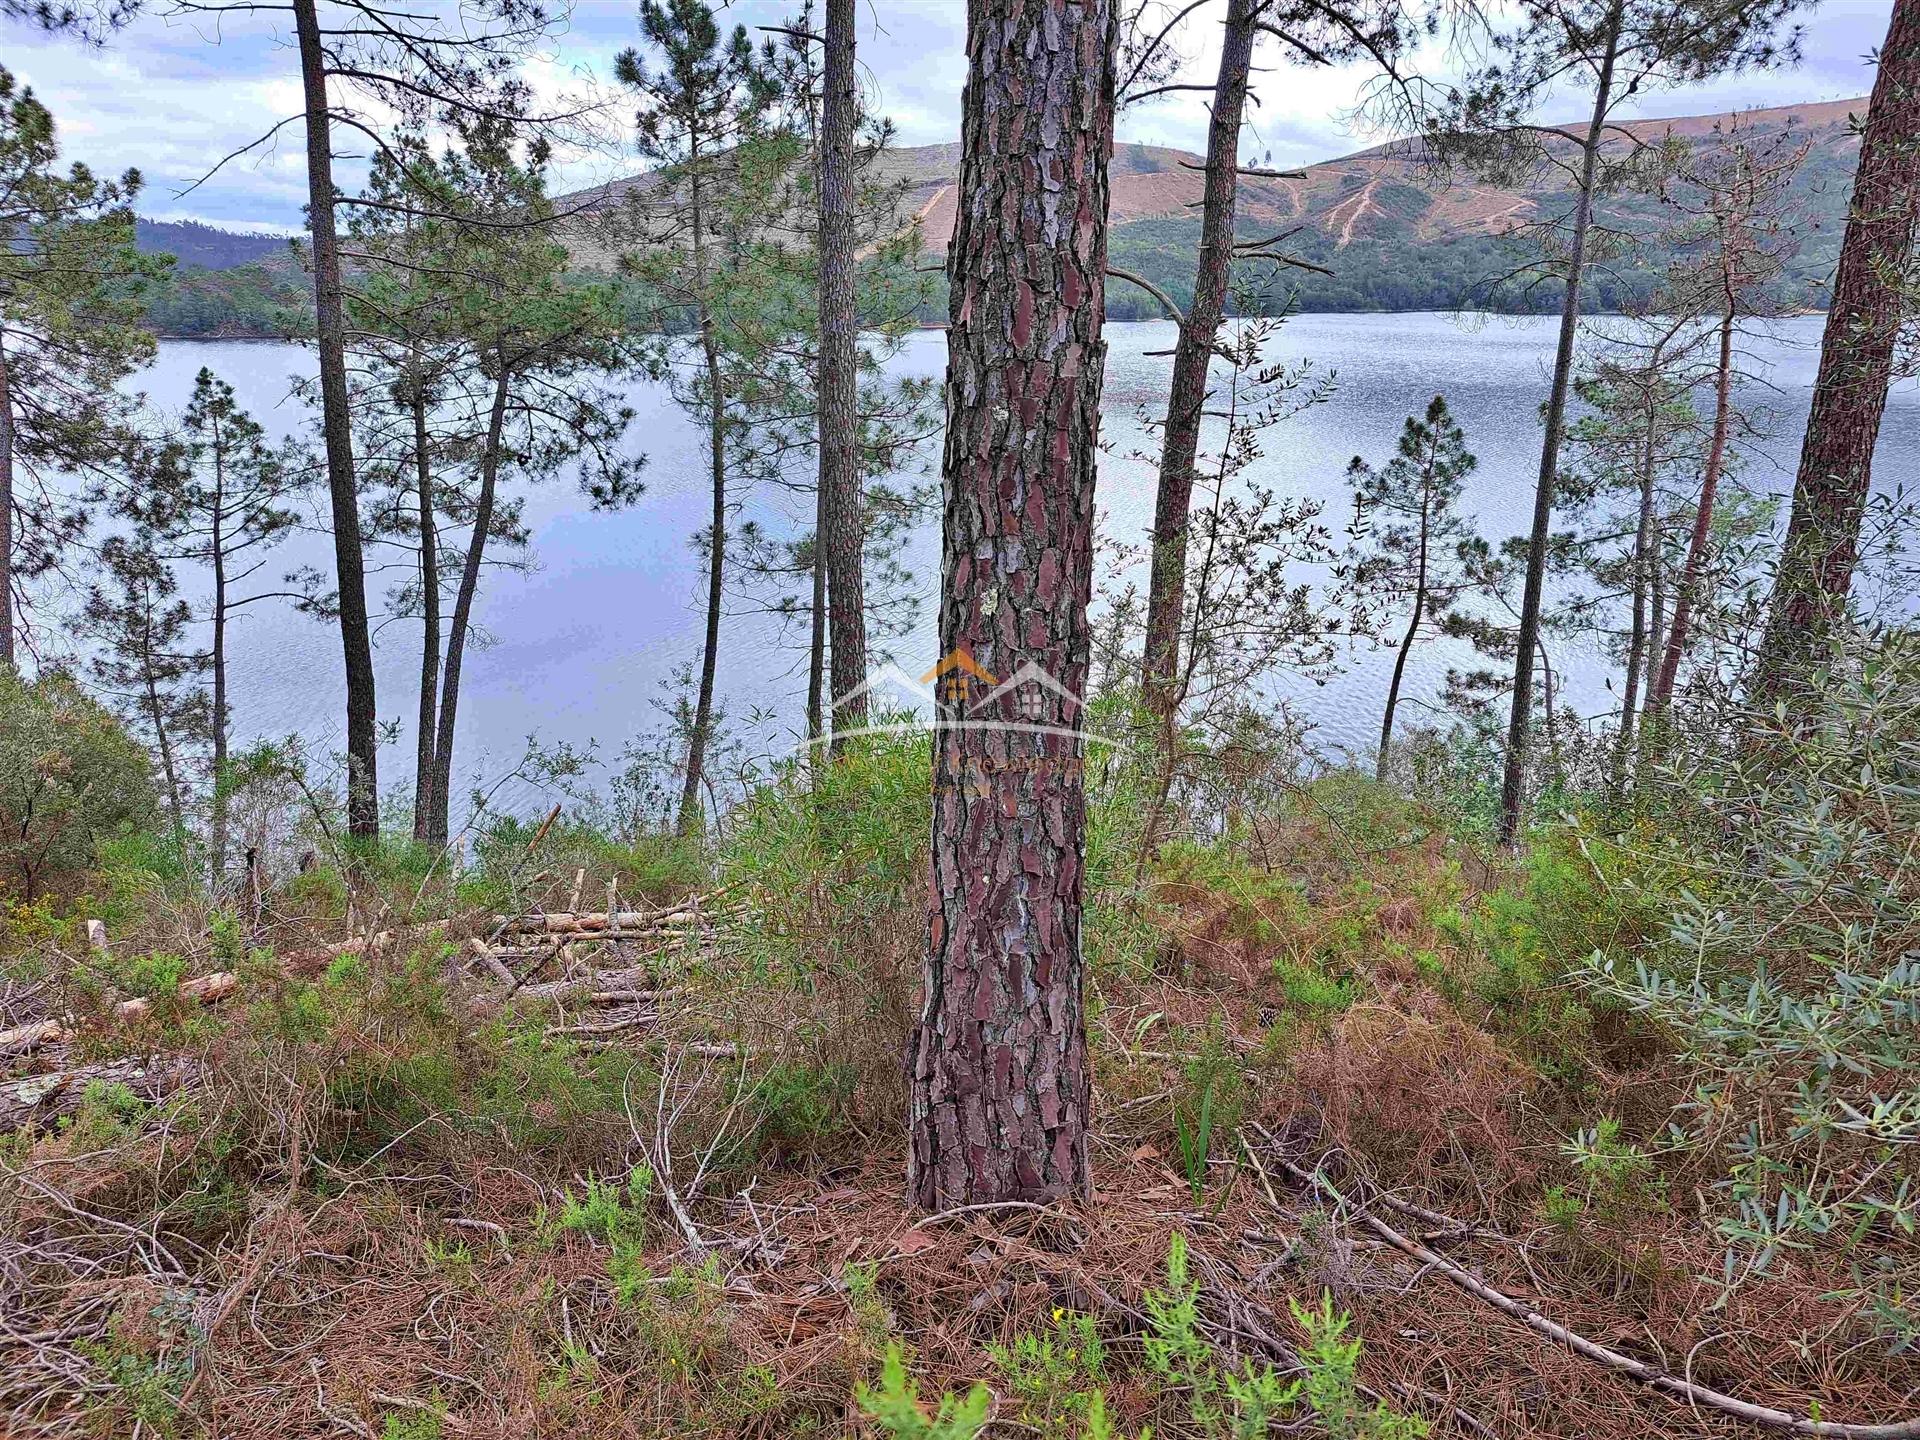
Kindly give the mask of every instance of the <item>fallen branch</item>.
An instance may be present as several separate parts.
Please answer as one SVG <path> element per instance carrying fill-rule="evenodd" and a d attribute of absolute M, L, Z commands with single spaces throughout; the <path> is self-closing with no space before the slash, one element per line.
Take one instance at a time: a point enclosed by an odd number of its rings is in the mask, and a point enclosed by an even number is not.
<path fill-rule="evenodd" d="M 1602 1365 L 1696 1405 L 1704 1405 L 1751 1422 L 1810 1436 L 1834 1437 L 1838 1440 L 1920 1440 L 1920 1417 L 1879 1424 L 1854 1424 L 1802 1417 L 1780 1409 L 1747 1402 L 1674 1375 L 1658 1367 L 1587 1339 L 1491 1286 L 1447 1257 L 1399 1233 L 1384 1221 L 1363 1210 L 1352 1211 L 1358 1220 L 1383 1240 L 1428 1267 L 1439 1271 L 1457 1286 L 1537 1332 Z M 1260 1125 L 1253 1126 L 1273 1147 L 1276 1160 L 1295 1178 L 1321 1191 L 1337 1205 L 1346 1205 L 1346 1197 L 1317 1169 L 1310 1172 L 1290 1162 L 1269 1131 Z"/>
<path fill-rule="evenodd" d="M 607 993 L 626 990 L 641 991 L 649 989 L 657 975 L 646 967 L 632 967 L 596 972 L 574 978 L 521 985 L 516 994 L 523 999 L 544 1000 L 564 1000 L 584 994 Z"/>
<path fill-rule="evenodd" d="M 69 1029 L 59 1020 L 49 1019 L 0 1030 L 0 1056 L 25 1055 L 44 1044 L 55 1043 L 66 1037 Z"/>
<path fill-rule="evenodd" d="M 137 1059 L 78 1067 L 0 1084 L 0 1134 L 33 1128 L 50 1128 L 58 1119 L 78 1112 L 90 1084 L 121 1087 L 145 1103 L 156 1103 L 200 1081 L 204 1069 L 198 1060 L 182 1057 L 147 1060 Z"/>
<path fill-rule="evenodd" d="M 569 935 L 617 930 L 636 937 L 655 930 L 702 924 L 710 916 L 696 905 L 689 904 L 658 911 L 576 912 L 558 911 L 545 914 L 493 918 L 495 925 L 501 934 L 528 934 Z"/>
<path fill-rule="evenodd" d="M 511 972 L 484 940 L 476 936 L 469 941 L 469 948 L 497 979 L 511 987 L 515 978 Z"/>
<path fill-rule="evenodd" d="M 46 1019 L 0 1031 L 0 1056 L 26 1055 L 43 1045 L 58 1043 L 71 1037 L 79 1027 L 71 1017 L 64 1019 Z M 231 972 L 216 972 L 182 982 L 175 993 L 180 1000 L 211 1004 L 222 1000 L 239 988 L 239 978 Z M 117 1003 L 112 1010 L 113 1018 L 121 1022 L 135 1021 L 149 1013 L 154 1003 L 150 997 L 137 997 Z"/>
<path fill-rule="evenodd" d="M 656 1011 L 647 1011 L 606 1021 L 547 1027 L 542 1034 L 547 1038 L 574 1036 L 594 1036 L 618 1033 L 656 1023 L 660 1017 Z"/>
<path fill-rule="evenodd" d="M 215 972 L 208 975 L 183 981 L 176 991 L 177 998 L 208 1004 L 216 1003 L 235 992 L 239 987 L 239 977 L 231 972 Z M 115 1008 L 116 1018 L 124 1022 L 141 1018 L 151 1010 L 154 1002 L 150 997 L 140 997 L 121 1002 Z"/>

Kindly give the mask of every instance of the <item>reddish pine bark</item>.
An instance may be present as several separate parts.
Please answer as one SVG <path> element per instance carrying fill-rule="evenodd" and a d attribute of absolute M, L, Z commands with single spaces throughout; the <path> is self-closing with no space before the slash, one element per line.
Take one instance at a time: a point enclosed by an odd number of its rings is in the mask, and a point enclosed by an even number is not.
<path fill-rule="evenodd" d="M 959 214 L 949 258 L 950 310 L 941 644 L 1004 680 L 1031 664 L 1076 697 L 1085 692 L 1091 643 L 1088 622 L 1100 392 L 1106 355 L 1102 332 L 1117 0 L 974 0 L 970 13 Z M 1079 703 L 1039 683 L 1023 687 L 1039 708 L 993 710 L 1002 727 L 946 726 L 936 733 L 929 939 L 923 1011 L 909 1046 L 909 1199 L 922 1206 L 1086 1196 L 1090 1183 L 1087 1137 L 1091 1097 L 1082 1006 L 1081 920 L 1085 810 L 1082 762 Z"/>
<path fill-rule="evenodd" d="M 1149 704 L 1165 721 L 1176 703 L 1173 682 L 1177 673 L 1189 519 L 1209 367 L 1223 315 L 1232 266 L 1239 143 L 1255 38 L 1255 7 L 1250 0 L 1229 0 L 1211 115 L 1200 241 L 1193 298 L 1176 343 L 1157 489 L 1144 654 L 1144 690 Z"/>
<path fill-rule="evenodd" d="M 1905 302 L 1899 279 L 1912 273 L 1920 205 L 1920 0 L 1896 0 L 1872 92 L 1796 484 L 1789 528 L 1775 581 L 1769 621 L 1760 656 L 1755 694 L 1765 704 L 1791 699 L 1813 660 L 1815 641 L 1846 602 L 1858 556 L 1860 530 Z"/>

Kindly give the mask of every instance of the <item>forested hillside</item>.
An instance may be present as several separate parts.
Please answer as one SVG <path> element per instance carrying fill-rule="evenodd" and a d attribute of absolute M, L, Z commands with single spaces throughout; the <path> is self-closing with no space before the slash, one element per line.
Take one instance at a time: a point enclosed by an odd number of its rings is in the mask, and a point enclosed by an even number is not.
<path fill-rule="evenodd" d="M 1515 238 L 1530 223 L 1565 210 L 1568 196 L 1549 182 L 1499 185 L 1431 172 L 1414 148 L 1396 143 L 1312 166 L 1295 179 L 1244 179 L 1236 227 L 1248 239 L 1289 232 L 1285 249 L 1317 269 L 1292 269 L 1265 290 L 1260 307 L 1323 311 L 1406 311 L 1476 307 L 1524 314 L 1553 308 L 1552 291 L 1513 278 L 1525 249 Z M 180 256 L 173 292 L 158 291 L 149 313 L 163 334 L 279 336 L 311 324 L 299 298 L 303 287 L 283 239 L 142 221 L 140 245 Z M 1670 134 L 1695 149 L 1733 132 L 1810 146 L 1793 188 L 1806 241 L 1779 290 L 1783 307 L 1822 309 L 1858 147 L 1848 118 L 1864 106 L 1859 100 L 1635 123 L 1635 141 L 1652 144 Z M 1110 256 L 1184 306 L 1191 300 L 1201 186 L 1201 158 L 1162 146 L 1120 145 L 1113 160 Z M 1668 257 L 1653 238 L 1666 207 L 1659 190 L 1621 189 L 1603 206 L 1606 223 L 1639 243 L 1622 247 L 1586 294 L 1585 309 L 1612 313 L 1650 296 Z M 917 222 L 929 251 L 942 254 L 952 227 L 958 145 L 890 149 L 874 168 L 877 181 L 897 188 L 896 220 Z M 561 209 L 620 206 L 652 183 L 644 176 L 555 200 Z M 1153 296 L 1123 282 L 1110 287 L 1107 312 L 1114 319 L 1158 318 L 1165 310 Z M 589 225 L 575 225 L 568 240 L 578 265 L 599 269 L 611 258 Z M 936 291 L 922 313 L 930 321 L 944 313 L 944 299 Z"/>

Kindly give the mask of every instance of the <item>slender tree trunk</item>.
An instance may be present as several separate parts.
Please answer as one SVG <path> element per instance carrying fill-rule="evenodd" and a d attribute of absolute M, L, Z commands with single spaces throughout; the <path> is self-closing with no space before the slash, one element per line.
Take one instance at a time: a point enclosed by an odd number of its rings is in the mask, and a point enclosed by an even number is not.
<path fill-rule="evenodd" d="M 1624 791 L 1633 760 L 1640 699 L 1642 672 L 1648 658 L 1648 589 L 1651 569 L 1650 554 L 1653 532 L 1655 457 L 1655 408 L 1649 391 L 1639 457 L 1639 511 L 1634 543 L 1631 578 L 1631 628 L 1626 666 L 1620 727 L 1614 765 L 1616 791 Z"/>
<path fill-rule="evenodd" d="M 1385 782 L 1389 772 L 1390 749 L 1397 705 L 1408 657 L 1417 637 L 1423 620 L 1427 594 L 1429 503 L 1423 496 L 1416 584 L 1413 611 L 1396 659 L 1384 708 L 1376 775 L 1378 781 Z"/>
<path fill-rule="evenodd" d="M 327 474 L 345 676 L 348 822 L 350 834 L 361 839 L 377 839 L 379 827 L 375 677 L 373 667 L 346 372 L 343 292 L 336 234 L 326 59 L 315 0 L 292 0 L 304 86 L 310 226 L 316 306 L 316 329 Z"/>
<path fill-rule="evenodd" d="M 1649 697 L 1649 708 L 1656 714 L 1664 711 L 1670 701 L 1689 636 L 1692 612 L 1704 579 L 1705 560 L 1718 484 L 1723 471 L 1731 424 L 1731 393 L 1735 315 L 1733 294 L 1727 291 L 1720 327 L 1714 422 L 1686 556 L 1660 666 Z"/>
<path fill-rule="evenodd" d="M 1563 780 L 1565 771 L 1561 742 L 1555 722 L 1556 692 L 1555 677 L 1550 657 L 1543 639 L 1538 648 L 1538 662 L 1541 670 L 1543 690 L 1543 720 L 1546 728 L 1549 747 L 1549 761 L 1551 777 L 1556 784 Z"/>
<path fill-rule="evenodd" d="M 211 728 L 213 783 L 210 816 L 210 878 L 214 895 L 223 894 L 228 841 L 229 800 L 226 784 L 229 725 L 226 642 L 228 611 L 224 524 L 225 510 L 225 443 L 217 416 L 214 420 L 214 462 L 215 488 L 210 520 L 209 547 L 213 577 L 212 634 L 211 644 L 212 698 Z"/>
<path fill-rule="evenodd" d="M 1648 583 L 1650 615 L 1648 634 L 1649 654 L 1645 663 L 1650 668 L 1653 654 L 1664 653 L 1664 636 L 1666 624 L 1666 557 L 1664 528 L 1656 506 L 1652 538 L 1648 553 L 1651 572 Z M 1643 741 L 1646 734 L 1647 722 L 1653 718 L 1643 699 L 1641 712 Z"/>
<path fill-rule="evenodd" d="M 701 791 L 713 720 L 718 648 L 722 616 L 726 531 L 725 419 L 722 369 L 710 322 L 703 322 L 703 347 L 711 397 L 709 440 L 712 504 L 705 633 L 695 715 L 676 826 L 676 832 L 684 837 L 698 832 L 703 826 L 704 804 Z"/>
<path fill-rule="evenodd" d="M 9 370 L 4 345 L 4 336 L 0 334 L 0 664 L 12 669 L 16 665 L 12 554 L 14 511 L 14 467 L 15 433 Z"/>
<path fill-rule="evenodd" d="M 1821 639 L 1847 601 L 1857 560 L 1861 522 L 1870 489 L 1872 462 L 1891 379 L 1897 341 L 1908 299 L 1902 288 L 1913 272 L 1920 203 L 1920 0 L 1895 0 L 1869 107 L 1796 482 L 1789 526 L 1777 572 L 1757 670 L 1755 697 L 1767 707 L 1784 700 L 1796 711 L 1805 704 L 1803 680 L 1814 664 Z"/>
<path fill-rule="evenodd" d="M 818 740 L 826 736 L 824 695 L 825 687 L 827 614 L 827 569 L 824 538 L 826 522 L 824 486 L 816 492 L 815 540 L 812 559 L 807 709 L 807 733 L 810 740 Z"/>
<path fill-rule="evenodd" d="M 831 635 L 832 731 L 861 724 L 867 711 L 866 698 L 860 691 L 866 677 L 863 498 L 857 451 L 857 321 L 854 293 L 854 249 L 852 157 L 856 106 L 855 0 L 825 0 L 824 66 L 819 176 L 819 313 L 818 448 Z"/>
<path fill-rule="evenodd" d="M 1176 342 L 1155 509 L 1142 685 L 1148 704 L 1158 713 L 1171 703 L 1170 687 L 1177 670 L 1180 627 L 1185 591 L 1186 544 L 1209 367 L 1222 318 L 1232 268 L 1239 143 L 1255 38 L 1256 0 L 1229 0 L 1211 116 L 1202 210 L 1202 226 L 1193 298 Z"/>
<path fill-rule="evenodd" d="M 1041 707 L 1000 713 L 1023 728 L 943 725 L 935 734 L 930 926 L 922 1014 L 909 1046 L 909 1200 L 924 1207 L 1088 1196 L 1090 1083 L 1082 1001 L 1082 922 L 1085 800 L 1080 701 L 1088 681 L 1095 475 L 1105 346 L 1102 335 L 1117 8 L 1113 0 L 975 0 L 970 8 L 957 227 L 949 256 L 950 308 L 941 646 L 1002 678 L 1033 666 L 1052 683 L 1028 686 Z M 983 718 L 972 695 L 967 719 Z"/>
<path fill-rule="evenodd" d="M 153 598 L 151 582 L 142 581 L 141 610 L 142 621 L 141 656 L 146 701 L 162 771 L 170 822 L 176 842 L 183 845 L 186 829 L 183 806 L 171 739 L 154 672 L 157 655 L 157 640 L 152 628 Z"/>
<path fill-rule="evenodd" d="M 456 719 L 465 643 L 469 630 L 493 514 L 510 375 L 503 358 L 493 397 L 472 529 L 448 632 L 438 712 L 434 758 L 433 815 L 427 842 L 438 849 L 447 845 L 450 835 L 450 798 Z"/>
<path fill-rule="evenodd" d="M 1554 497 L 1578 325 L 1580 296 L 1599 156 L 1610 106 L 1622 13 L 1616 3 L 1609 17 L 1607 46 L 1596 82 L 1594 105 L 1584 144 L 1582 175 L 1576 195 L 1556 356 L 1547 408 L 1517 646 L 1509 732 L 1503 778 L 1499 838 L 1509 846 L 1517 841 L 1525 802 L 1528 747 L 1532 717 L 1533 672 L 1539 641 L 1546 560 L 1554 505 Z"/>
<path fill-rule="evenodd" d="M 681 837 L 696 833 L 702 826 L 704 808 L 701 791 L 711 730 L 723 594 L 726 530 L 725 407 L 724 380 L 708 288 L 701 182 L 696 173 L 691 186 L 691 240 L 699 299 L 701 344 L 707 375 L 709 403 L 709 450 L 712 509 L 705 636 L 696 706 L 675 830 Z M 701 158 L 697 144 L 692 151 L 692 164 L 697 167 Z"/>
<path fill-rule="evenodd" d="M 416 840 L 428 841 L 441 810 L 435 800 L 438 778 L 437 751 L 437 692 L 439 683 L 441 634 L 439 564 L 437 546 L 437 513 L 428 435 L 424 379 L 416 367 L 411 403 L 414 437 L 415 482 L 418 512 L 423 629 L 418 707 L 413 833 Z"/>

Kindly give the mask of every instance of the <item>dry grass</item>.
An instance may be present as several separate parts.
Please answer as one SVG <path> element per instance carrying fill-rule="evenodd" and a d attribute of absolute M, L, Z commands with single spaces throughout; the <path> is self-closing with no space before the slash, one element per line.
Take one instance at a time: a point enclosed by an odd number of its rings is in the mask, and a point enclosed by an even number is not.
<path fill-rule="evenodd" d="M 582 1019 L 573 1001 L 515 997 L 503 1020 L 497 984 L 441 960 L 474 926 L 401 933 L 334 987 L 325 915 L 288 919 L 281 962 L 249 971 L 246 999 L 213 1014 L 165 1013 L 149 1031 L 88 1039 L 89 1056 L 169 1044 L 203 1060 L 209 1077 L 190 1094 L 153 1110 L 96 1099 L 67 1128 L 11 1141 L 0 1157 L 0 1405 L 7 1435 L 430 1436 L 760 1436 L 861 1434 L 850 1396 L 889 1338 L 905 1340 L 928 1387 L 995 1386 L 995 1436 L 1028 1434 L 987 1351 L 1062 1309 L 1098 1316 L 1112 1356 L 1108 1408 L 1126 1433 L 1180 1434 L 1179 1403 L 1140 1378 L 1141 1294 L 1160 1283 L 1170 1234 L 1187 1235 L 1220 1346 L 1284 1364 L 1300 1338 L 1285 1302 L 1330 1290 L 1366 1339 L 1363 1380 L 1443 1433 L 1615 1437 L 1721 1437 L 1745 1428 L 1583 1361 L 1462 1292 L 1220 1136 L 1199 1199 L 1176 1167 L 1172 1118 L 1198 1037 L 1213 1023 L 1244 1077 L 1244 1117 L 1368 1204 L 1387 1196 L 1446 1213 L 1447 1223 L 1395 1218 L 1498 1287 L 1586 1336 L 1744 1398 L 1859 1421 L 1912 1413 L 1920 1366 L 1869 1344 L 1819 1256 L 1794 1259 L 1726 1294 L 1696 1278 L 1716 1270 L 1720 1248 L 1683 1185 L 1599 1200 L 1572 1226 L 1542 1218 L 1545 1187 L 1578 1185 L 1559 1150 L 1569 1112 L 1660 1113 L 1678 1083 L 1643 1039 L 1614 1035 L 1577 1086 L 1547 1078 L 1476 993 L 1435 978 L 1471 968 L 1436 912 L 1490 882 L 1436 836 L 1371 848 L 1315 819 L 1261 834 L 1249 882 L 1176 874 L 1146 901 L 1169 925 L 1151 962 L 1093 978 L 1099 1131 L 1092 1205 L 921 1217 L 902 1206 L 899 1071 L 921 921 L 908 906 L 857 937 L 868 964 L 770 971 L 764 933 L 777 922 L 783 953 L 849 954 L 831 896 L 738 896 L 732 917 L 698 943 L 593 960 L 640 970 L 670 998 L 590 1043 L 539 1042 L 541 1028 Z M 622 1239 L 557 1223 L 563 1198 L 640 1163 L 657 1173 L 643 1228 Z M 69 1000 L 59 971 L 0 998 L 0 1026 L 63 1010 Z M 1300 974 L 1339 985 L 1339 1004 L 1301 1005 Z M 21 1074 L 77 1057 L 52 1053 L 16 1062 Z"/>

